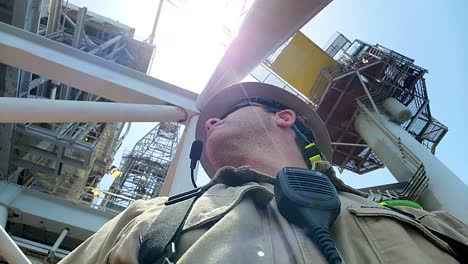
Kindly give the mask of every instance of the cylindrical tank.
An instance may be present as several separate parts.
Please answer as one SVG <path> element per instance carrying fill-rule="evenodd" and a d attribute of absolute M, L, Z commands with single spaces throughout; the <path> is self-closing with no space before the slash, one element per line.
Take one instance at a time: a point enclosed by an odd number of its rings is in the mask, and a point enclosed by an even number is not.
<path fill-rule="evenodd" d="M 468 186 L 438 159 L 430 150 L 420 143 L 398 124 L 389 121 L 390 117 L 382 114 L 379 119 L 377 113 L 365 113 L 361 112 L 356 119 L 354 124 L 356 130 L 382 161 L 399 182 L 408 180 L 409 173 L 414 170 L 399 149 L 399 146 L 403 146 L 407 149 L 421 161 L 424 166 L 426 176 L 429 180 L 429 186 L 426 192 L 422 196 L 419 201 L 426 210 L 430 211 L 439 210 L 443 210 L 447 211 L 465 223 L 468 223 L 468 202 Z M 394 138 L 398 139 L 398 143 L 393 142 L 389 135 L 393 135 Z"/>

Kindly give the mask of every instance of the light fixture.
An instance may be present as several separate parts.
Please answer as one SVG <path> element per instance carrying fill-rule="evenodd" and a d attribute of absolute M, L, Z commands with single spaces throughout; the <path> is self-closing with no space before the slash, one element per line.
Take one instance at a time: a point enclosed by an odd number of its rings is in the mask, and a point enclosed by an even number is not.
<path fill-rule="evenodd" d="M 115 166 L 111 166 L 109 170 L 110 171 L 110 175 L 114 178 L 118 178 L 120 175 L 121 177 L 122 171 L 120 170 Z"/>
<path fill-rule="evenodd" d="M 93 195 L 97 197 L 98 196 L 99 196 L 101 192 L 100 191 L 99 189 L 93 188 L 92 193 Z"/>

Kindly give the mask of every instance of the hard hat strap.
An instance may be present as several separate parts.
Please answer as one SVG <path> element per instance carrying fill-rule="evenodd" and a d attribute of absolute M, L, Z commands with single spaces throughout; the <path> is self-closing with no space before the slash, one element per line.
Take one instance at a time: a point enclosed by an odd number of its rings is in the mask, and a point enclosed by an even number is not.
<path fill-rule="evenodd" d="M 320 151 L 313 140 L 312 138 L 312 142 L 303 134 L 297 126 L 295 123 L 292 128 L 295 132 L 304 142 L 304 144 L 302 152 L 303 152 L 306 163 L 310 163 L 311 167 L 312 168 L 313 168 L 315 163 L 322 160 L 322 155 Z"/>
<path fill-rule="evenodd" d="M 311 135 L 307 136 L 301 131 L 305 131 L 307 128 L 304 121 L 301 116 L 296 116 L 296 121 L 292 128 L 299 137 L 303 140 L 304 144 L 302 147 L 302 151 L 307 165 L 309 163 L 312 169 L 317 161 L 321 161 L 323 156 L 318 148 L 315 144 L 315 140 L 313 135 L 309 133 Z M 275 113 L 285 109 L 289 109 L 289 107 L 275 101 L 254 97 L 255 98 L 247 98 L 243 99 L 237 104 L 229 108 L 221 115 L 220 119 L 224 119 L 228 115 L 244 107 L 252 106 L 256 106 L 261 107 L 265 109 L 269 112 Z"/>

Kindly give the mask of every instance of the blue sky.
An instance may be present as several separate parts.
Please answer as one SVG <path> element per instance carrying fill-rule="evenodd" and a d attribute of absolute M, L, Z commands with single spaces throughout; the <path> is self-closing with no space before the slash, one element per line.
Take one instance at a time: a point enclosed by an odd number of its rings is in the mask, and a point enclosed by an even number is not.
<path fill-rule="evenodd" d="M 383 45 L 415 60 L 416 64 L 429 70 L 426 80 L 432 115 L 448 127 L 449 131 L 437 148 L 436 156 L 467 184 L 468 178 L 464 165 L 468 162 L 468 144 L 464 136 L 468 134 L 467 111 L 464 104 L 468 96 L 465 74 L 466 69 L 465 64 L 468 57 L 468 22 L 466 16 L 468 12 L 468 3 L 464 1 L 453 1 L 417 0 L 409 1 L 335 0 L 302 29 L 308 37 L 322 47 L 337 30 L 352 40 L 360 39 L 372 44 L 377 43 Z M 201 42 L 195 39 L 193 31 L 188 27 L 199 15 L 186 20 L 182 17 L 178 17 L 175 9 L 165 4 L 157 37 L 158 47 L 151 75 L 185 88 L 200 92 L 222 54 L 222 49 L 216 48 L 209 42 Z M 117 0 L 110 1 L 70 0 L 79 6 L 87 6 L 90 10 L 136 28 L 136 37 L 143 38 L 149 36 L 158 1 L 146 0 L 133 1 Z M 356 175 L 346 172 L 341 175 L 344 181 L 355 187 L 363 187 L 395 182 L 387 170 L 379 170 L 365 175 Z M 131 149 L 134 143 L 146 133 L 155 124 L 141 123 L 134 125 L 122 149 L 116 158 L 116 165 L 120 162 L 119 154 L 124 148 Z M 211 32 L 200 30 L 205 24 L 198 25 L 197 32 L 206 37 Z"/>

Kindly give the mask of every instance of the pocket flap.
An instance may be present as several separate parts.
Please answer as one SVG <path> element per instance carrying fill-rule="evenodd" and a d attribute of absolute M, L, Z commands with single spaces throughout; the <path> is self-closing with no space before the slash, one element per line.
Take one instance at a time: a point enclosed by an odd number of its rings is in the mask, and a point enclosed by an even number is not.
<path fill-rule="evenodd" d="M 351 207 L 347 208 L 350 213 L 358 217 L 381 217 L 390 218 L 400 222 L 408 225 L 419 232 L 430 241 L 437 246 L 449 253 L 453 256 L 456 256 L 455 252 L 452 249 L 447 243 L 439 238 L 430 231 L 423 225 L 419 221 L 404 214 L 393 211 L 384 207 L 360 206 L 362 207 Z"/>

